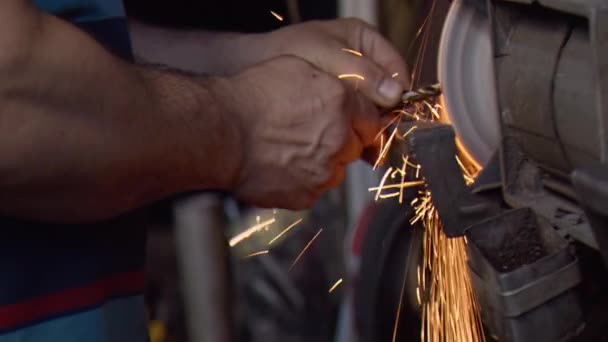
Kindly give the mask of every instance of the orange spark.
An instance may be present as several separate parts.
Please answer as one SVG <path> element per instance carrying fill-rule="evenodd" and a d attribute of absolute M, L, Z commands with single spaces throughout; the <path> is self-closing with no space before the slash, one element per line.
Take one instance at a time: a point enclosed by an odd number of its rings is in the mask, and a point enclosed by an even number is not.
<path fill-rule="evenodd" d="M 277 219 L 273 218 L 272 219 L 259 223 L 253 226 L 242 232 L 230 239 L 229 243 L 230 247 L 234 247 L 235 246 L 241 242 L 249 238 L 254 234 L 262 230 L 266 227 L 275 222 L 276 220 Z"/>
<path fill-rule="evenodd" d="M 463 172 L 465 179 L 470 178 L 471 178 L 471 180 L 470 183 L 474 182 L 474 179 L 472 179 L 473 178 L 477 175 L 473 173 L 464 165 L 464 164 L 458 156 L 459 155 L 455 156 L 457 162 Z"/>
<path fill-rule="evenodd" d="M 405 138 L 412 132 L 416 129 L 417 129 L 417 126 L 413 126 L 405 133 L 404 133 L 402 137 Z"/>
<path fill-rule="evenodd" d="M 397 109 L 390 112 L 393 114 L 398 114 L 401 116 L 406 116 L 416 121 L 420 120 L 420 119 L 419 115 L 415 114 L 412 114 L 403 109 Z"/>
<path fill-rule="evenodd" d="M 355 55 L 359 57 L 361 57 L 364 55 L 361 52 L 354 50 L 346 48 L 342 48 L 341 50 L 348 53 Z"/>
<path fill-rule="evenodd" d="M 395 78 L 399 76 L 399 74 L 400 73 L 396 72 L 392 74 L 392 78 Z"/>
<path fill-rule="evenodd" d="M 352 78 L 360 80 L 364 80 L 366 79 L 362 76 L 358 74 L 342 74 L 337 76 L 339 77 L 337 78 L 341 79 L 345 79 Z"/>
<path fill-rule="evenodd" d="M 277 13 L 273 11 L 270 11 L 271 14 L 277 19 L 282 22 L 284 21 L 284 20 L 283 16 L 282 16 Z"/>
<path fill-rule="evenodd" d="M 412 220 L 412 224 L 421 220 L 424 228 L 422 269 L 418 268 L 418 285 L 417 296 L 423 304 L 424 320 L 421 335 L 431 341 L 484 341 L 485 337 L 480 319 L 478 306 L 473 291 L 467 268 L 466 239 L 462 238 L 454 239 L 447 238 L 443 230 L 438 213 L 433 205 L 430 192 L 426 191 L 422 196 L 415 207 L 415 216 Z M 428 298 L 424 296 L 418 292 L 428 294 Z M 426 284 L 427 273 L 430 281 Z"/>
<path fill-rule="evenodd" d="M 419 196 L 409 203 L 415 211 L 410 220 L 411 226 L 419 222 L 424 228 L 422 248 L 422 261 L 417 270 L 418 284 L 416 291 L 416 299 L 422 310 L 421 340 L 437 342 L 444 341 L 466 341 L 477 342 L 485 340 L 479 309 L 468 273 L 466 249 L 466 238 L 448 239 L 444 234 L 438 213 L 432 202 L 431 192 L 426 189 L 419 191 Z M 398 125 L 387 140 L 384 134 L 385 130 L 399 120 L 421 120 L 445 122 L 445 118 L 440 105 L 423 101 L 412 106 L 390 111 L 394 115 L 393 119 L 379 134 L 381 140 L 380 153 L 374 167 L 382 163 L 388 154 L 394 139 L 406 138 L 416 127 L 412 127 L 405 133 L 399 131 L 399 137 L 395 136 Z M 421 186 L 425 185 L 421 165 L 411 163 L 405 154 L 402 158 L 403 164 L 397 167 L 391 167 L 385 173 L 378 187 L 370 188 L 369 191 L 376 191 L 375 199 L 386 198 L 398 198 L 403 201 L 401 193 L 408 185 Z M 458 154 L 463 160 L 457 157 L 457 161 L 463 172 L 463 176 L 467 184 L 471 184 L 479 171 L 479 166 L 472 162 L 461 145 L 457 144 Z M 403 293 L 400 297 L 399 307 L 394 321 L 393 340 L 397 337 Z M 408 166 L 413 168 L 417 182 L 408 182 L 404 179 Z M 389 175 L 393 184 L 387 185 Z"/>
<path fill-rule="evenodd" d="M 343 279 L 341 278 L 329 289 L 328 293 L 332 293 L 343 281 Z"/>
<path fill-rule="evenodd" d="M 407 166 L 412 167 L 410 168 L 416 169 L 421 165 L 419 164 L 415 164 L 408 160 L 407 162 Z"/>
<path fill-rule="evenodd" d="M 261 255 L 264 255 L 269 253 L 269 250 L 263 250 L 258 252 L 252 253 L 246 256 L 245 256 L 244 260 L 245 259 Z"/>
<path fill-rule="evenodd" d="M 373 169 L 377 169 L 377 168 L 387 155 L 394 139 L 396 135 L 398 129 L 396 126 L 386 143 L 383 150 L 382 149 L 373 167 Z"/>
<path fill-rule="evenodd" d="M 390 120 L 378 133 L 375 137 L 374 140 L 376 140 L 379 138 L 383 139 L 384 135 L 383 133 L 392 125 L 399 120 L 400 120 L 400 116 L 396 116 Z M 399 112 L 398 110 L 397 112 Z"/>
<path fill-rule="evenodd" d="M 378 201 L 380 198 L 381 193 L 385 186 L 383 186 L 392 170 L 392 167 L 388 167 L 390 168 L 387 170 L 382 178 L 380 183 L 378 187 L 369 189 L 370 193 L 372 191 L 377 191 L 375 198 L 375 201 Z"/>
<path fill-rule="evenodd" d="M 398 192 L 394 192 L 396 193 L 387 194 L 383 194 L 378 197 L 381 199 L 385 199 L 397 197 L 401 194 Z"/>
<path fill-rule="evenodd" d="M 399 168 L 395 168 L 390 177 L 392 179 L 394 179 L 399 176 L 403 175 L 402 170 Z"/>
<path fill-rule="evenodd" d="M 300 223 L 301 223 L 303 219 L 301 218 L 286 228 L 269 242 L 268 244 L 270 245 L 290 230 L 295 226 Z"/>
<path fill-rule="evenodd" d="M 409 159 L 409 155 L 408 158 L 405 159 L 403 163 L 402 172 L 401 184 L 399 185 L 404 185 L 407 182 L 405 181 L 406 177 L 407 159 Z M 405 187 L 403 186 L 402 186 L 400 190 L 399 203 L 401 204 L 403 203 L 403 199 Z"/>
<path fill-rule="evenodd" d="M 423 181 L 413 181 L 409 182 L 404 182 L 393 184 L 387 185 L 383 185 L 382 182 L 379 186 L 375 187 L 372 187 L 367 190 L 370 192 L 374 192 L 391 189 L 399 189 L 399 190 L 412 187 L 420 186 L 425 184 L 425 182 Z"/>
<path fill-rule="evenodd" d="M 440 115 L 438 111 L 441 107 L 438 105 L 432 106 L 429 102 L 425 101 L 423 101 L 423 104 L 429 109 L 433 116 L 435 120 L 440 120 Z"/>
<path fill-rule="evenodd" d="M 466 175 L 463 175 L 465 179 L 466 183 L 474 183 L 475 181 L 475 179 L 465 174 Z"/>
<path fill-rule="evenodd" d="M 289 269 L 290 272 L 303 255 L 309 248 L 316 239 L 320 234 L 323 230 L 324 229 L 320 229 L 306 245 L 300 253 L 296 258 L 292 264 Z"/>
<path fill-rule="evenodd" d="M 394 325 L 392 342 L 395 342 L 397 337 L 398 328 L 398 324 L 400 319 L 400 316 L 405 290 L 407 276 L 407 272 L 404 272 L 404 276 L 400 293 L 399 303 L 398 306 Z M 407 270 L 407 259 L 406 261 L 406 265 L 405 269 Z"/>
<path fill-rule="evenodd" d="M 405 157 L 402 156 L 402 160 L 406 163 L 407 163 L 408 166 L 415 169 L 420 167 L 420 165 L 418 164 L 413 164 L 413 163 L 409 161 L 409 156 Z"/>

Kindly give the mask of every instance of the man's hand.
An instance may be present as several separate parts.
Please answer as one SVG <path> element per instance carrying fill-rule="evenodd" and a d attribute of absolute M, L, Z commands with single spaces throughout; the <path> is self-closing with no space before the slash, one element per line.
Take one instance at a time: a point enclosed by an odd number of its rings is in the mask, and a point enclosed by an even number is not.
<path fill-rule="evenodd" d="M 379 129 L 379 111 L 373 103 L 334 76 L 319 70 L 307 62 L 295 57 L 281 57 L 258 65 L 220 84 L 220 96 L 224 96 L 221 102 L 229 105 L 227 114 L 234 118 L 233 123 L 240 126 L 242 139 L 241 165 L 234 192 L 242 200 L 259 206 L 301 209 L 308 207 L 326 190 L 339 184 L 343 177 L 345 164 L 360 158 L 363 148 L 371 145 Z"/>

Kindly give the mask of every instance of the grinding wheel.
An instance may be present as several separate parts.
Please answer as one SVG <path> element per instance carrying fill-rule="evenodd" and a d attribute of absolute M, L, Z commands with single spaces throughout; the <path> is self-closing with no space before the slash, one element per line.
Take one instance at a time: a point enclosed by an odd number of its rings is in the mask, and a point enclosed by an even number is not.
<path fill-rule="evenodd" d="M 487 15 L 464 0 L 454 0 L 445 21 L 439 47 L 438 66 L 439 80 L 443 90 L 442 104 L 447 114 L 447 121 L 452 124 L 459 139 L 459 145 L 468 153 L 469 161 L 481 166 L 486 165 L 499 145 L 500 135 L 499 113 L 496 98 L 495 78 L 494 74 L 490 24 Z"/>

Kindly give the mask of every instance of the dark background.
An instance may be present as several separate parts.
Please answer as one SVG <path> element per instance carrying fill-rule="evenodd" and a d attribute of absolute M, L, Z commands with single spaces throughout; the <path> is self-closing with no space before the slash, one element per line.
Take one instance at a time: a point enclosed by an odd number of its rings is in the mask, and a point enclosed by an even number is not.
<path fill-rule="evenodd" d="M 161 1 L 155 0 L 124 0 L 128 15 L 149 23 L 168 27 L 190 29 L 194 28 L 211 30 L 249 32 L 261 32 L 276 29 L 290 23 L 287 14 L 286 0 L 229 0 L 215 1 L 193 0 Z M 336 1 L 328 0 L 304 0 L 299 2 L 300 13 L 303 20 L 336 18 L 337 13 Z M 287 20 L 280 22 L 270 14 L 271 10 L 283 15 Z"/>

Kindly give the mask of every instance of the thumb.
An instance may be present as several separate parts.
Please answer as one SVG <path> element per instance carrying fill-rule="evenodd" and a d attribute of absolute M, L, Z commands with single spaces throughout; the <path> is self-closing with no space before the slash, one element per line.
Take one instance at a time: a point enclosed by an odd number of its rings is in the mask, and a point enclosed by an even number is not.
<path fill-rule="evenodd" d="M 327 59 L 328 64 L 327 68 L 337 73 L 339 78 L 349 82 L 352 86 L 374 102 L 378 106 L 387 108 L 395 105 L 399 100 L 404 90 L 404 88 L 401 83 L 390 75 L 380 66 L 371 59 L 363 55 L 358 55 L 353 53 L 349 53 L 350 50 L 343 48 L 334 51 L 332 56 Z"/>

